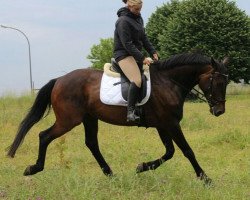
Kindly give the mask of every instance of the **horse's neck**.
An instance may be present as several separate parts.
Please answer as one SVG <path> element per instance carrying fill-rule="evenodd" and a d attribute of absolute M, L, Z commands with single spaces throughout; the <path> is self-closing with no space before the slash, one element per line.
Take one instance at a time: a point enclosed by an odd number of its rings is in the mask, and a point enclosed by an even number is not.
<path fill-rule="evenodd" d="M 170 76 L 180 83 L 187 86 L 188 87 L 189 85 L 190 90 L 196 85 L 199 83 L 200 76 L 204 74 L 210 73 L 212 69 L 212 66 L 210 65 L 188 65 L 178 68 L 178 67 L 171 72 L 169 73 L 171 74 Z"/>
<path fill-rule="evenodd" d="M 173 82 L 182 86 L 185 87 L 185 90 L 191 90 L 194 86 L 198 84 L 198 77 L 199 75 L 197 66 L 190 66 L 186 65 L 188 66 L 177 67 L 170 70 L 164 71 L 166 77 L 173 81 Z"/>
<path fill-rule="evenodd" d="M 188 65 L 184 66 L 176 67 L 175 68 L 167 70 L 163 70 L 157 71 L 159 70 L 153 70 L 154 78 L 153 78 L 156 83 L 162 85 L 167 84 L 163 87 L 172 87 L 176 85 L 177 85 L 179 89 L 178 90 L 182 93 L 183 97 L 184 98 L 194 86 L 198 84 L 199 78 L 200 75 L 206 71 L 207 71 L 206 66 Z M 171 83 L 173 84 L 169 84 L 169 81 L 173 82 Z"/>

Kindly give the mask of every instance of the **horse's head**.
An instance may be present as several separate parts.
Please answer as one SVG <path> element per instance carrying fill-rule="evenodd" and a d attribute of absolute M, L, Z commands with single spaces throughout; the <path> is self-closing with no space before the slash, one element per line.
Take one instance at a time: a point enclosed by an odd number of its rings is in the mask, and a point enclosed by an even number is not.
<path fill-rule="evenodd" d="M 213 115 L 218 116 L 219 116 L 225 112 L 225 104 L 226 100 L 225 99 L 226 93 L 226 89 L 228 82 L 228 72 L 227 68 L 228 62 L 228 58 L 226 58 L 221 62 L 215 61 L 212 57 L 211 59 L 211 63 L 212 69 L 205 73 L 200 76 L 199 85 L 199 86 L 202 90 L 207 100 L 210 107 L 210 111 Z"/>

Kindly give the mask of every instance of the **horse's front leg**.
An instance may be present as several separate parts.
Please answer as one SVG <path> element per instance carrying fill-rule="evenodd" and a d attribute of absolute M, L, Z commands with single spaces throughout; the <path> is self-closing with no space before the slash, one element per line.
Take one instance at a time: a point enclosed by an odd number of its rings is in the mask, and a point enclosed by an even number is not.
<path fill-rule="evenodd" d="M 113 173 L 111 169 L 105 160 L 101 153 L 99 148 L 97 135 L 98 133 L 98 120 L 94 118 L 89 115 L 85 115 L 84 118 L 83 122 L 85 129 L 85 143 L 87 147 L 88 147 L 93 155 L 97 161 L 103 172 L 106 176 L 112 176 L 113 174 Z"/>
<path fill-rule="evenodd" d="M 201 179 L 202 180 L 204 180 L 205 184 L 210 184 L 212 180 L 208 177 L 198 163 L 195 157 L 195 155 L 191 148 L 187 142 L 185 138 L 181 129 L 180 125 L 178 124 L 177 126 L 173 127 L 171 133 L 172 133 L 172 137 L 174 141 L 181 150 L 186 158 L 188 158 L 192 165 L 196 173 L 197 177 Z"/>
<path fill-rule="evenodd" d="M 175 151 L 174 146 L 172 140 L 172 139 L 168 134 L 166 130 L 161 129 L 157 129 L 160 137 L 166 149 L 166 153 L 159 159 L 152 161 L 144 163 L 139 164 L 136 170 L 137 173 L 139 173 L 150 170 L 154 170 L 157 168 L 166 161 L 172 158 L 174 154 Z"/>

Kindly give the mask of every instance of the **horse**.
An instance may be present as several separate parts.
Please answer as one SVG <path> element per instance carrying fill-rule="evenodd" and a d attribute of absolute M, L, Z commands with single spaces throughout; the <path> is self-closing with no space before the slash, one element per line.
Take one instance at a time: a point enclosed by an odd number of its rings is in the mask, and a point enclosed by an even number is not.
<path fill-rule="evenodd" d="M 221 116 L 225 111 L 225 105 L 226 89 L 228 81 L 228 60 L 226 57 L 222 62 L 198 53 L 184 53 L 172 56 L 169 59 L 161 60 L 150 65 L 151 89 L 151 94 L 147 102 L 142 106 L 146 123 L 145 127 L 151 127 L 156 128 L 160 138 L 166 150 L 162 157 L 155 160 L 139 164 L 136 169 L 136 173 L 139 173 L 156 169 L 165 162 L 173 157 L 175 150 L 173 142 L 180 148 L 185 157 L 189 160 L 193 167 L 197 177 L 207 183 L 211 181 L 199 164 L 193 151 L 186 140 L 180 126 L 180 122 L 183 116 L 183 108 L 186 97 L 194 86 L 198 85 L 205 97 L 209 105 L 211 114 L 215 116 Z M 51 80 L 40 89 L 30 110 L 20 124 L 17 133 L 13 142 L 9 148 L 7 155 L 11 157 L 15 156 L 16 151 L 33 125 L 42 119 L 46 112 L 52 107 L 56 118 L 54 124 L 46 130 L 39 132 L 39 145 L 38 158 L 35 164 L 27 167 L 24 172 L 25 176 L 36 174 L 44 169 L 47 146 L 53 141 L 68 132 L 76 126 L 83 123 L 85 132 L 85 143 L 97 161 L 104 174 L 108 176 L 112 176 L 113 172 L 100 151 L 98 143 L 98 120 L 111 124 L 123 126 L 137 126 L 138 124 L 134 122 L 127 122 L 126 117 L 127 110 L 125 106 L 106 105 L 100 101 L 100 87 L 103 71 L 90 68 L 84 68 L 82 69 L 77 69 L 62 76 Z"/>

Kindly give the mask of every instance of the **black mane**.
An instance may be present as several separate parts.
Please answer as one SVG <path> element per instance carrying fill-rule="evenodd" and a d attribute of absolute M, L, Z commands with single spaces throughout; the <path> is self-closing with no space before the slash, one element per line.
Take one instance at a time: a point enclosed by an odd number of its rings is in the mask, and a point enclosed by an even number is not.
<path fill-rule="evenodd" d="M 195 65 L 193 64 L 202 65 L 211 64 L 211 59 L 208 57 L 199 53 L 182 53 L 184 54 L 179 54 L 171 56 L 170 58 L 166 60 L 162 60 L 156 63 L 157 67 L 157 69 L 162 70 L 167 69 L 171 69 L 175 67 L 186 65 Z"/>

